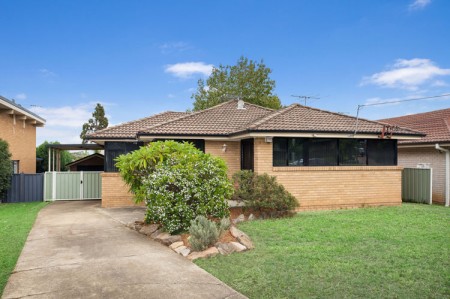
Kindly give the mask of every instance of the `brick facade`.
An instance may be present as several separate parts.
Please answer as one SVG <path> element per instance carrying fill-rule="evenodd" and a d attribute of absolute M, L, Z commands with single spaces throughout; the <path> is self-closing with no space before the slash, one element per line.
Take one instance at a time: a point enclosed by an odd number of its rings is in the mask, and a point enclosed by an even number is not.
<path fill-rule="evenodd" d="M 418 163 L 429 163 L 431 168 L 433 169 L 433 175 L 432 179 L 433 183 L 433 191 L 432 196 L 433 202 L 440 203 L 445 203 L 445 154 L 439 152 L 433 147 L 429 147 L 400 148 L 398 150 L 398 164 L 404 167 L 412 168 L 416 168 Z"/>
<path fill-rule="evenodd" d="M 19 173 L 36 173 L 36 127 L 25 120 L 21 120 L 17 115 L 16 117 L 0 111 L 0 138 L 8 142 L 10 151 L 12 155 L 11 160 L 19 160 Z"/>
<path fill-rule="evenodd" d="M 109 172 L 103 172 L 102 175 L 102 207 L 107 208 L 134 206 L 135 204 L 133 200 L 133 194 L 129 192 L 129 187 L 125 183 L 121 177 L 119 173 Z M 143 203 L 139 205 L 144 205 Z"/>
<path fill-rule="evenodd" d="M 205 152 L 210 154 L 222 158 L 226 162 L 228 169 L 228 175 L 230 178 L 236 172 L 240 170 L 240 141 L 231 142 L 227 141 L 226 142 L 222 141 L 213 141 L 205 140 Z M 224 143 L 226 146 L 226 152 L 223 151 L 223 147 Z"/>

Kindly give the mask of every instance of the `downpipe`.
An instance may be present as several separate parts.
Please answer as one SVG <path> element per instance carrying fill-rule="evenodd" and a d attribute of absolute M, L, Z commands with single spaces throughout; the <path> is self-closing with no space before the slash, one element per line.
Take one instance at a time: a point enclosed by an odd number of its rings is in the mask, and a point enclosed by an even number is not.
<path fill-rule="evenodd" d="M 449 207 L 450 201 L 450 150 L 448 149 L 442 148 L 439 144 L 435 144 L 435 149 L 441 152 L 445 152 L 446 157 L 445 172 L 445 206 L 448 207 Z"/>

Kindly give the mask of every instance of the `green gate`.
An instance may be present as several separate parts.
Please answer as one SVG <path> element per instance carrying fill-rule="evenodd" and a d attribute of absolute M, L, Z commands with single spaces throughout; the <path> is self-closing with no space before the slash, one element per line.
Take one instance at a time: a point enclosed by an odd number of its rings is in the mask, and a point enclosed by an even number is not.
<path fill-rule="evenodd" d="M 44 201 L 63 200 L 78 200 L 97 199 L 101 199 L 101 172 L 46 172 L 44 179 Z"/>
<path fill-rule="evenodd" d="M 416 168 L 404 168 L 402 172 L 402 201 L 408 202 L 423 203 L 432 204 L 432 169 Z"/>

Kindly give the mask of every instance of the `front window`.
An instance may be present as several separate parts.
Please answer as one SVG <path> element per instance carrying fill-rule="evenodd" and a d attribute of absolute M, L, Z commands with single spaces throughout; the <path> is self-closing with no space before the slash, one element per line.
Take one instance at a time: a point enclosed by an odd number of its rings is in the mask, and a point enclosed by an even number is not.
<path fill-rule="evenodd" d="M 360 165 L 381 166 L 397 165 L 397 144 L 396 140 L 375 139 L 350 139 L 316 138 L 273 138 L 273 166 L 356 166 Z"/>

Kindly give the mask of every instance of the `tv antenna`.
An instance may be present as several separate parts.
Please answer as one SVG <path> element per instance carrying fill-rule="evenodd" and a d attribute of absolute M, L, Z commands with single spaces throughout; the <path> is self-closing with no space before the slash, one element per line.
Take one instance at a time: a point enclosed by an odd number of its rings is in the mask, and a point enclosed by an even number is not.
<path fill-rule="evenodd" d="M 321 98 L 312 96 L 300 95 L 291 95 L 291 97 L 294 97 L 304 100 L 304 104 L 305 106 L 307 105 L 307 101 L 310 100 L 315 99 L 319 99 Z"/>

